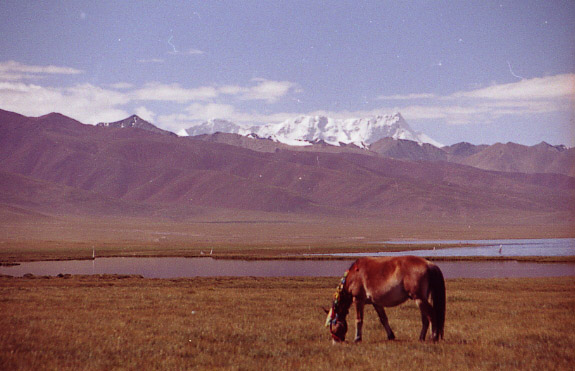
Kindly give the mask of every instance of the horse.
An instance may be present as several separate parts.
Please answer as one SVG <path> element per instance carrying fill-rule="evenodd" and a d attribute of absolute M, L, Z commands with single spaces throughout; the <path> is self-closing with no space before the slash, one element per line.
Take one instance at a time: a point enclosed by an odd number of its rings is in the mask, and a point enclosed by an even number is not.
<path fill-rule="evenodd" d="M 422 327 L 419 340 L 425 341 L 430 322 L 432 326 L 432 340 L 436 342 L 443 337 L 444 331 L 446 299 L 444 278 L 440 269 L 430 261 L 416 256 L 402 256 L 398 257 L 367 257 L 357 259 L 345 273 L 339 284 L 333 300 L 331 310 L 324 309 L 327 314 L 325 326 L 329 328 L 334 344 L 345 341 L 347 330 L 347 323 L 346 318 L 353 301 L 356 309 L 356 329 L 355 342 L 361 342 L 364 308 L 367 303 L 373 305 L 390 341 L 396 338 L 390 326 L 385 312 L 384 307 L 392 307 L 402 304 L 408 299 L 414 299 L 421 312 Z M 428 303 L 431 297 L 432 304 Z"/>

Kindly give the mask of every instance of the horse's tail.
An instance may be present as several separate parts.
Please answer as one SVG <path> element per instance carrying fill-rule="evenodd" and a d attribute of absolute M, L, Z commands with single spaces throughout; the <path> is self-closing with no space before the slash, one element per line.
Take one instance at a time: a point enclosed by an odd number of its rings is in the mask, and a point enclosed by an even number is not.
<path fill-rule="evenodd" d="M 437 328 L 437 334 L 439 338 L 443 338 L 445 319 L 446 301 L 445 284 L 443 274 L 437 265 L 431 264 L 428 270 L 430 279 L 431 297 L 432 297 L 435 320 Z M 433 329 L 434 333 L 435 329 Z"/>

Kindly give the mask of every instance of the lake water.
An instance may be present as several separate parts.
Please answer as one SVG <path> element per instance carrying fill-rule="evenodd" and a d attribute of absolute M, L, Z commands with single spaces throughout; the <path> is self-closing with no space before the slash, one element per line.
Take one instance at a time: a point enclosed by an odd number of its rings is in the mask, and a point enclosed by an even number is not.
<path fill-rule="evenodd" d="M 300 276 L 314 277 L 321 276 L 340 276 L 352 263 L 352 256 L 374 256 L 415 255 L 432 257 L 475 256 L 491 257 L 496 256 L 575 256 L 575 239 L 531 239 L 525 240 L 414 241 L 393 242 L 393 244 L 426 244 L 437 248 L 398 252 L 334 254 L 340 256 L 350 256 L 350 260 L 258 260 L 250 261 L 203 258 L 96 258 L 95 260 L 26 262 L 16 266 L 0 266 L 0 274 L 19 276 L 29 273 L 36 275 L 81 274 L 130 274 L 141 275 L 147 278 L 167 278 L 213 276 L 246 276 L 269 277 Z M 489 278 L 524 277 L 575 276 L 575 263 L 542 263 L 507 261 L 479 261 L 475 262 L 451 261 L 437 263 L 444 273 L 446 278 Z M 441 249 L 441 245 L 457 243 L 482 245 L 474 247 L 450 248 Z"/>
<path fill-rule="evenodd" d="M 55 276 L 60 274 L 132 274 L 141 275 L 147 278 L 167 278 L 213 276 L 246 276 L 269 277 L 300 276 L 314 277 L 321 276 L 330 276 L 339 277 L 351 264 L 353 260 L 268 260 L 250 261 L 203 258 L 98 258 L 94 260 L 26 262 L 16 266 L 0 266 L 0 274 L 19 276 L 27 274 Z M 454 262 L 436 262 L 447 278 L 486 278 L 575 276 L 575 264 L 567 263 L 537 263 L 508 261 Z"/>
<path fill-rule="evenodd" d="M 561 239 L 538 239 L 476 240 L 455 240 L 433 241 L 412 241 L 386 242 L 386 244 L 395 245 L 415 244 L 424 245 L 429 245 L 430 249 L 395 252 L 365 253 L 348 253 L 330 254 L 336 256 L 388 256 L 411 255 L 430 257 L 492 257 L 501 256 L 508 257 L 531 256 L 571 256 L 575 255 L 575 239 L 571 238 L 563 238 Z M 473 244 L 482 246 L 450 248 L 441 248 L 441 245 L 447 244 Z"/>

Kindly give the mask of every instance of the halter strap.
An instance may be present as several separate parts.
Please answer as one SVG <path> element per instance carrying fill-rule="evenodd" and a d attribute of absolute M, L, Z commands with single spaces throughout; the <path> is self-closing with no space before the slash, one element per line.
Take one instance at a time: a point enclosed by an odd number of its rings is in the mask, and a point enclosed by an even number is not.
<path fill-rule="evenodd" d="M 331 333 L 332 339 L 333 339 L 338 342 L 342 342 L 342 343 L 346 341 L 342 339 L 333 332 L 330 329 L 330 335 Z"/>
<path fill-rule="evenodd" d="M 331 335 L 333 339 L 340 342 L 344 341 L 332 331 L 332 327 L 338 323 L 344 323 L 341 321 L 339 321 L 339 316 L 336 309 L 340 302 L 341 294 L 343 291 L 346 280 L 350 270 L 346 270 L 338 285 L 335 293 L 334 294 L 334 299 L 332 304 L 331 317 L 329 321 L 329 326 Z"/>

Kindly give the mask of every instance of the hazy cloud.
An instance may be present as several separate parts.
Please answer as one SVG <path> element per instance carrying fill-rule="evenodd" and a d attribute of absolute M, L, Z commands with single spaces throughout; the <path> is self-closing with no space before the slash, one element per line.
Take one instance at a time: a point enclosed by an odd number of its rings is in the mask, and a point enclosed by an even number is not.
<path fill-rule="evenodd" d="M 272 118 L 286 117 L 282 114 L 265 115 L 257 113 L 248 113 L 237 110 L 234 104 L 243 101 L 263 101 L 267 103 L 274 103 L 296 88 L 296 84 L 288 81 L 276 81 L 258 78 L 246 85 L 204 86 L 188 88 L 176 83 L 172 84 L 153 82 L 135 88 L 133 84 L 121 82 L 107 85 L 103 88 L 89 84 L 78 84 L 66 87 L 52 87 L 18 81 L 26 78 L 39 77 L 46 74 L 76 74 L 82 71 L 64 67 L 48 66 L 28 66 L 15 62 L 2 62 L 0 66 L 0 107 L 31 116 L 42 115 L 51 112 L 59 112 L 86 123 L 94 124 L 101 121 L 107 122 L 114 121 L 135 113 L 150 121 L 159 120 L 165 127 L 176 128 L 184 124 L 215 118 L 225 118 L 242 122 L 265 122 Z M 161 102 L 188 105 L 172 115 L 158 115 L 146 105 L 146 101 L 152 106 Z M 130 110 L 127 105 L 138 105 Z"/>
<path fill-rule="evenodd" d="M 134 90 L 132 95 L 135 100 L 170 101 L 181 103 L 200 101 L 210 101 L 223 95 L 236 98 L 242 100 L 262 100 L 268 103 L 274 103 L 287 94 L 296 87 L 296 84 L 288 81 L 275 81 L 257 78 L 252 80 L 257 83 L 252 86 L 226 85 L 220 87 L 212 86 L 207 86 L 195 88 L 185 88 L 178 84 L 147 83 L 143 88 Z"/>
<path fill-rule="evenodd" d="M 563 74 L 541 78 L 525 79 L 517 82 L 505 84 L 500 84 L 466 92 L 459 92 L 452 95 L 453 98 L 476 98 L 502 101 L 534 101 L 565 98 L 570 99 L 574 99 L 575 95 L 575 74 Z"/>
<path fill-rule="evenodd" d="M 195 103 L 185 108 L 185 112 L 187 112 L 189 116 L 194 119 L 201 120 L 217 117 L 218 118 L 228 119 L 232 117 L 236 112 L 234 106 L 227 104 L 208 103 L 208 104 Z"/>
<path fill-rule="evenodd" d="M 191 55 L 201 55 L 205 54 L 205 52 L 201 50 L 192 48 L 185 52 L 184 53 L 184 54 Z"/>
<path fill-rule="evenodd" d="M 165 101 L 171 101 L 179 103 L 184 103 L 194 101 L 206 101 L 217 97 L 218 93 L 216 88 L 212 87 L 185 88 L 177 84 L 149 83 L 142 88 L 133 91 L 131 95 L 134 100 Z"/>
<path fill-rule="evenodd" d="M 141 63 L 155 63 L 160 64 L 165 62 L 165 60 L 160 58 L 147 58 L 149 59 L 143 58 L 145 59 L 139 59 L 138 62 Z"/>
<path fill-rule="evenodd" d="M 134 87 L 134 85 L 130 83 L 120 82 L 119 83 L 109 84 L 108 86 L 115 89 L 122 90 L 130 89 Z"/>
<path fill-rule="evenodd" d="M 258 83 L 240 94 L 240 98 L 246 100 L 263 100 L 269 103 L 274 103 L 282 97 L 286 95 L 291 89 L 295 88 L 296 84 L 288 81 L 275 81 L 258 78 L 252 80 Z"/>
<path fill-rule="evenodd" d="M 430 94 L 419 94 L 380 96 L 380 100 L 401 100 L 403 104 L 390 107 L 393 111 L 401 111 L 404 116 L 410 120 L 442 119 L 447 124 L 458 125 L 478 123 L 488 123 L 507 115 L 526 115 L 559 112 L 572 112 L 575 107 L 575 74 L 562 74 L 559 75 L 528 79 L 506 84 L 495 84 L 491 86 L 465 91 L 456 92 L 450 95 L 442 96 Z"/>
<path fill-rule="evenodd" d="M 19 81 L 19 80 L 36 79 L 42 78 L 48 75 L 58 74 L 61 75 L 74 75 L 83 73 L 83 71 L 74 68 L 49 65 L 45 66 L 26 65 L 15 61 L 6 61 L 4 62 L 0 62 L 0 80 Z"/>
<path fill-rule="evenodd" d="M 433 94 L 421 93 L 417 94 L 397 95 L 384 96 L 380 96 L 376 98 L 379 100 L 404 100 L 423 99 L 430 99 L 437 98 L 437 95 Z"/>
<path fill-rule="evenodd" d="M 155 113 L 144 106 L 140 106 L 136 108 L 135 107 L 134 113 L 143 119 L 150 122 L 154 122 L 156 117 Z"/>
<path fill-rule="evenodd" d="M 256 78 L 251 80 L 257 84 L 250 86 L 224 85 L 218 88 L 219 93 L 236 97 L 241 100 L 260 100 L 265 101 L 268 103 L 274 103 L 296 88 L 297 84 L 287 81 L 276 81 L 259 78 Z"/>
<path fill-rule="evenodd" d="M 45 87 L 33 84 L 6 82 L 0 82 L 0 101 L 3 109 L 11 110 L 29 116 L 38 116 L 53 112 L 58 112 L 86 123 L 94 124 L 100 121 L 112 121 L 128 115 L 126 111 L 120 108 L 130 100 L 123 94 L 112 90 L 99 88 L 90 84 L 82 84 L 64 88 Z"/>
<path fill-rule="evenodd" d="M 205 52 L 201 50 L 193 48 L 192 48 L 185 51 L 180 51 L 175 49 L 171 51 L 168 52 L 168 54 L 173 55 L 201 55 L 205 54 Z"/>

